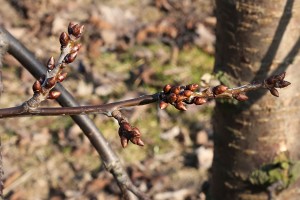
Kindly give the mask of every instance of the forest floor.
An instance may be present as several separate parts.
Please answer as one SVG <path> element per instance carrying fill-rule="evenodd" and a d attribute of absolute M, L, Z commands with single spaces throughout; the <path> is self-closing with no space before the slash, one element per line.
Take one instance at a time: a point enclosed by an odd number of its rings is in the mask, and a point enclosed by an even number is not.
<path fill-rule="evenodd" d="M 82 105 L 106 103 L 161 91 L 165 84 L 183 84 L 196 83 L 201 85 L 209 80 L 213 68 L 215 35 L 214 31 L 216 20 L 213 13 L 213 1 L 201 0 L 146 0 L 142 1 L 134 0 L 76 0 L 70 1 L 48 0 L 0 0 L 0 23 L 33 52 L 40 61 L 46 63 L 50 56 L 58 57 L 60 51 L 59 36 L 62 31 L 66 31 L 67 26 L 71 20 L 85 25 L 85 31 L 82 40 L 82 47 L 76 60 L 66 69 L 69 77 L 62 83 L 76 98 Z M 111 174 L 105 170 L 98 155 L 82 132 L 70 117 L 33 117 L 4 119 L 0 120 L 1 150 L 4 169 L 4 191 L 5 199 L 19 200 L 26 199 L 34 200 L 47 199 L 55 200 L 66 199 L 113 199 L 120 199 L 120 192 Z M 161 111 L 156 104 L 129 109 L 125 114 L 129 121 L 140 129 L 145 146 L 141 147 L 131 144 L 125 149 L 121 148 L 116 121 L 101 115 L 90 116 L 117 153 L 135 185 L 156 200 L 188 200 L 204 199 L 213 153 L 211 118 L 214 102 L 201 106 L 189 106 L 186 112 L 179 111 L 171 107 Z M 3 59 L 2 78 L 4 89 L 0 97 L 1 108 L 18 105 L 32 96 L 32 85 L 35 80 L 13 57 L 7 54 Z M 43 106 L 59 106 L 55 101 L 46 101 Z"/>

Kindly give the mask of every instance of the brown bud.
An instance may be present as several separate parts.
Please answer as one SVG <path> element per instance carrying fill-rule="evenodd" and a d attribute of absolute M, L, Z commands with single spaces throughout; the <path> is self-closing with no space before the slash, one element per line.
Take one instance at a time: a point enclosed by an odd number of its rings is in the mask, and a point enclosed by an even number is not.
<path fill-rule="evenodd" d="M 278 80 L 283 81 L 285 77 L 286 73 L 287 72 L 282 72 L 281 74 L 273 76 Z"/>
<path fill-rule="evenodd" d="M 165 85 L 163 89 L 164 93 L 167 93 L 171 90 L 172 86 L 168 84 L 166 85 Z"/>
<path fill-rule="evenodd" d="M 168 95 L 167 98 L 167 102 L 170 103 L 174 103 L 177 99 L 177 95 L 173 93 L 172 93 Z"/>
<path fill-rule="evenodd" d="M 71 50 L 71 53 L 78 52 L 81 47 L 81 44 L 77 44 L 73 46 Z"/>
<path fill-rule="evenodd" d="M 178 102 L 175 104 L 175 108 L 179 109 L 177 110 L 186 111 L 187 110 L 186 106 L 182 103 L 184 102 Z"/>
<path fill-rule="evenodd" d="M 275 76 L 270 76 L 272 77 L 269 77 L 266 81 L 268 85 L 272 85 L 275 84 L 276 80 Z"/>
<path fill-rule="evenodd" d="M 197 91 L 197 88 L 200 86 L 197 84 L 190 84 L 186 86 L 187 91 L 188 90 L 191 90 L 193 93 L 196 89 Z"/>
<path fill-rule="evenodd" d="M 73 28 L 75 25 L 75 23 L 71 22 L 70 22 L 68 26 L 68 32 L 70 35 L 73 34 Z"/>
<path fill-rule="evenodd" d="M 56 99 L 60 96 L 61 92 L 57 91 L 50 91 L 48 97 L 48 99 Z"/>
<path fill-rule="evenodd" d="M 205 98 L 199 97 L 194 97 L 193 102 L 195 105 L 202 105 L 206 103 L 207 102 Z"/>
<path fill-rule="evenodd" d="M 125 148 L 127 147 L 128 143 L 128 139 L 127 138 L 122 136 L 123 137 L 120 137 L 122 147 Z"/>
<path fill-rule="evenodd" d="M 72 63 L 75 59 L 76 57 L 78 52 L 76 51 L 77 52 L 70 53 L 65 56 L 64 61 L 64 62 L 68 64 L 68 63 Z"/>
<path fill-rule="evenodd" d="M 272 89 L 271 87 L 270 92 L 273 96 L 279 97 L 279 93 L 277 89 L 273 88 Z"/>
<path fill-rule="evenodd" d="M 62 32 L 59 39 L 60 41 L 61 46 L 63 47 L 67 46 L 70 40 L 70 39 L 69 35 L 65 32 Z"/>
<path fill-rule="evenodd" d="M 144 142 L 139 138 L 133 137 L 135 138 L 131 138 L 130 141 L 134 144 L 141 146 L 144 146 Z"/>
<path fill-rule="evenodd" d="M 62 82 L 64 79 L 65 81 L 65 79 L 67 75 L 67 73 L 65 72 L 61 74 L 59 74 L 57 78 L 58 82 Z"/>
<path fill-rule="evenodd" d="M 278 86 L 278 88 L 283 88 L 289 86 L 291 83 L 287 81 L 281 81 Z"/>
<path fill-rule="evenodd" d="M 45 88 L 49 89 L 55 85 L 56 83 L 56 78 L 54 77 L 50 77 L 52 78 L 48 78 L 46 84 L 45 83 Z"/>
<path fill-rule="evenodd" d="M 248 100 L 248 96 L 244 95 L 246 94 L 240 93 L 236 95 L 235 94 L 234 98 L 239 101 L 244 101 Z"/>
<path fill-rule="evenodd" d="M 35 81 L 32 87 L 34 93 L 39 93 L 40 92 L 42 87 L 41 88 L 41 84 L 38 80 L 36 81 Z"/>
<path fill-rule="evenodd" d="M 49 70 L 53 70 L 55 66 L 55 61 L 53 57 L 54 56 L 51 56 L 48 61 L 47 63 L 47 67 Z"/>
<path fill-rule="evenodd" d="M 84 29 L 84 25 L 75 24 L 72 28 L 72 33 L 71 34 L 75 36 L 77 38 L 81 37 L 82 34 Z"/>
<path fill-rule="evenodd" d="M 179 94 L 180 92 L 180 87 L 178 86 L 174 86 L 172 87 L 170 92 L 175 94 Z"/>
<path fill-rule="evenodd" d="M 167 108 L 168 105 L 169 104 L 163 101 L 160 101 L 159 106 L 161 110 L 162 108 L 162 110 L 166 108 Z"/>
<path fill-rule="evenodd" d="M 214 95 L 218 95 L 223 93 L 229 88 L 227 86 L 223 85 L 219 85 L 215 87 L 212 89 L 212 91 Z"/>
<path fill-rule="evenodd" d="M 141 133 L 139 129 L 135 127 L 133 128 L 132 129 L 131 134 L 132 132 L 132 137 L 141 137 Z"/>
<path fill-rule="evenodd" d="M 142 138 L 138 138 L 137 145 L 142 146 L 144 146 L 144 142 L 140 139 Z"/>
<path fill-rule="evenodd" d="M 184 90 L 183 95 L 187 97 L 190 97 L 191 96 L 193 92 L 190 90 Z"/>
<path fill-rule="evenodd" d="M 177 95 L 177 100 L 175 101 L 179 102 L 184 100 L 188 98 L 187 97 L 183 95 Z"/>
<path fill-rule="evenodd" d="M 120 124 L 120 128 L 126 131 L 131 131 L 132 129 L 131 125 L 127 122 L 123 122 Z"/>

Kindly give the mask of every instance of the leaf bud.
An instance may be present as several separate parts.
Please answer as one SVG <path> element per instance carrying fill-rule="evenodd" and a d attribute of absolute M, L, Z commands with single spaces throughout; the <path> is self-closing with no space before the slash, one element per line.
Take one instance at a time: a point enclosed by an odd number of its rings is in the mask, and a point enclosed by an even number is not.
<path fill-rule="evenodd" d="M 67 73 L 65 72 L 63 73 L 58 75 L 57 80 L 60 82 L 64 81 L 67 75 Z"/>

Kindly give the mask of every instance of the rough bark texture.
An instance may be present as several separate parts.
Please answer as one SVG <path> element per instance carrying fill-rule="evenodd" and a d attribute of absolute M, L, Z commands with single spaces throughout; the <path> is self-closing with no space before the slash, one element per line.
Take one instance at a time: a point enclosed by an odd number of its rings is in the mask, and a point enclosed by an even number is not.
<path fill-rule="evenodd" d="M 246 82 L 261 80 L 275 73 L 286 71 L 288 75 L 286 79 L 292 83 L 290 87 L 280 90 L 280 97 L 278 98 L 266 93 L 266 91 L 250 94 L 250 102 L 235 104 L 218 102 L 215 111 L 214 121 L 215 145 L 215 155 L 213 163 L 211 192 L 213 200 L 258 199 L 268 199 L 267 188 L 257 188 L 249 183 L 249 176 L 255 170 L 260 168 L 263 164 L 272 163 L 277 156 L 283 154 L 287 155 L 290 160 L 299 160 L 300 156 L 300 103 L 299 99 L 300 73 L 299 67 L 300 27 L 300 1 L 288 0 L 216 0 L 217 28 L 217 38 L 215 71 L 223 71 L 234 79 L 233 83 L 237 85 Z M 298 181 L 277 195 L 276 199 L 300 199 L 300 191 Z"/>

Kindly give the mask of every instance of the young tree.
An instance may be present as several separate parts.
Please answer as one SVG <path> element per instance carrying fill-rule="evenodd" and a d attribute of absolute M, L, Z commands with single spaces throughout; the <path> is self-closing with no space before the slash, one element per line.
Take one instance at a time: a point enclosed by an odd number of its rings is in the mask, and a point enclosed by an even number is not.
<path fill-rule="evenodd" d="M 214 118 L 214 139 L 215 143 L 211 192 L 213 199 L 231 200 L 236 199 L 272 199 L 276 194 L 279 199 L 300 199 L 299 181 L 297 181 L 300 155 L 299 127 L 300 123 L 300 103 L 298 99 L 299 91 L 297 87 L 299 83 L 299 58 L 298 53 L 300 45 L 299 28 L 300 13 L 296 10 L 300 7 L 300 1 L 288 0 L 238 0 L 232 1 L 216 0 L 217 26 L 217 36 L 215 72 L 224 71 L 220 77 L 223 83 L 237 85 L 245 82 L 252 82 L 283 71 L 287 71 L 288 79 L 294 86 L 282 92 L 281 98 L 275 99 L 265 91 L 252 93 L 248 102 L 236 104 L 232 102 L 218 102 L 215 109 Z M 269 90 L 274 96 L 278 96 L 278 90 Z"/>

